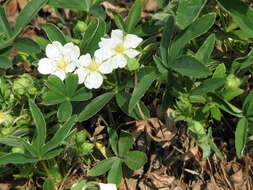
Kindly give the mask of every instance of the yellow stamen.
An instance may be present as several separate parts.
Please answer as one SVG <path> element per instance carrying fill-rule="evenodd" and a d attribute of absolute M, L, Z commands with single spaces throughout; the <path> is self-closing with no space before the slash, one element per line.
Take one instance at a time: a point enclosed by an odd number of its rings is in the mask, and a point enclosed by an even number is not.
<path fill-rule="evenodd" d="M 122 53 L 126 50 L 123 44 L 119 44 L 115 47 L 115 51 L 118 53 Z"/>
<path fill-rule="evenodd" d="M 89 70 L 93 72 L 99 71 L 98 70 L 100 66 L 101 65 L 94 62 L 92 63 L 88 66 L 88 68 Z"/>
<path fill-rule="evenodd" d="M 1 112 L 0 113 L 0 121 L 1 121 L 5 120 L 6 116 L 6 114 Z"/>
<path fill-rule="evenodd" d="M 57 65 L 58 69 L 63 70 L 67 67 L 69 63 L 63 60 L 61 60 L 57 62 Z"/>

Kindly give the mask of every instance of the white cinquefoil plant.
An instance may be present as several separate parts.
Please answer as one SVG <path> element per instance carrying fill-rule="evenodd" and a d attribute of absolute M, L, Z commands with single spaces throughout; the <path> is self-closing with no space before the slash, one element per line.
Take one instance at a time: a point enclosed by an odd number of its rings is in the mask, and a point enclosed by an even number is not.
<path fill-rule="evenodd" d="M 84 83 L 85 87 L 89 89 L 98 89 L 103 83 L 104 75 L 112 73 L 114 69 L 120 68 L 124 68 L 127 64 L 128 58 L 135 58 L 141 53 L 135 49 L 143 40 L 137 36 L 132 34 L 126 34 L 121 30 L 117 29 L 112 31 L 110 38 L 102 38 L 99 44 L 100 49 L 96 50 L 93 58 L 90 54 L 80 55 L 80 48 L 72 43 L 68 43 L 63 46 L 60 42 L 56 41 L 52 42 L 52 44 L 48 44 L 46 48 L 46 58 L 43 58 L 39 61 L 38 70 L 41 74 L 50 74 L 55 75 L 63 81 L 66 77 L 66 73 L 77 73 L 79 80 L 79 84 Z"/>

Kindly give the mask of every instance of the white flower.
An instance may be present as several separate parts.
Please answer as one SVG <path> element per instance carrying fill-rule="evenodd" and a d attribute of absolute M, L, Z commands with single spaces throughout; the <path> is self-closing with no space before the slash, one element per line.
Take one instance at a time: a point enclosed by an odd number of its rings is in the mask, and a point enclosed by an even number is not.
<path fill-rule="evenodd" d="M 56 41 L 55 41 L 51 43 L 53 44 L 48 44 L 46 48 L 46 54 L 47 58 L 42 58 L 39 62 L 38 67 L 38 71 L 42 74 L 50 74 L 55 75 L 61 79 L 62 80 L 66 79 L 66 73 L 70 73 L 74 71 L 76 67 L 76 63 L 80 55 L 80 48 L 72 43 L 68 43 L 63 46 L 60 42 Z"/>
<path fill-rule="evenodd" d="M 104 60 L 109 59 L 110 63 L 113 64 L 115 70 L 117 68 L 122 68 L 126 66 L 127 62 L 127 57 L 131 58 L 135 58 L 140 52 L 135 49 L 143 40 L 137 36 L 132 34 L 127 34 L 125 35 L 122 30 L 116 29 L 118 30 L 113 30 L 111 34 L 111 38 L 101 38 L 101 40 L 99 44 L 100 49 L 99 49 L 94 53 L 99 57 Z"/>
<path fill-rule="evenodd" d="M 115 184 L 107 184 L 99 183 L 100 190 L 117 190 L 117 188 Z"/>
<path fill-rule="evenodd" d="M 108 74 L 112 72 L 113 71 L 113 67 L 108 61 L 104 62 L 99 56 L 98 58 L 95 54 L 95 58 L 92 59 L 89 53 L 85 55 L 82 55 L 79 59 L 77 63 L 77 69 L 75 72 L 78 76 L 80 85 L 82 83 L 89 89 L 96 89 L 100 87 L 102 85 L 103 81 L 103 75 L 101 74 Z"/>

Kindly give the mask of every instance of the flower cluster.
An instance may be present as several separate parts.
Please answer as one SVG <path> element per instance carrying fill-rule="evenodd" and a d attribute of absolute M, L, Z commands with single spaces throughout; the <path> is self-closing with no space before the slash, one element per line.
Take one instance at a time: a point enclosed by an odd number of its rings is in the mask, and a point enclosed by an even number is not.
<path fill-rule="evenodd" d="M 80 85 L 82 82 L 89 89 L 97 89 L 102 85 L 103 81 L 103 75 L 111 73 L 115 69 L 120 68 L 124 68 L 127 64 L 127 58 L 134 58 L 140 54 L 140 52 L 136 50 L 137 46 L 142 42 L 142 38 L 132 34 L 124 34 L 124 32 L 118 29 L 112 31 L 110 38 L 102 38 L 99 44 L 99 49 L 95 51 L 93 58 L 90 54 L 80 55 L 80 48 L 72 43 L 68 43 L 63 46 L 62 44 L 56 41 L 52 42 L 52 44 L 47 45 L 46 50 L 45 49 L 47 58 L 43 58 L 39 61 L 38 70 L 41 74 L 50 74 L 55 75 L 63 81 L 66 77 L 66 73 L 76 73 L 78 76 Z"/>

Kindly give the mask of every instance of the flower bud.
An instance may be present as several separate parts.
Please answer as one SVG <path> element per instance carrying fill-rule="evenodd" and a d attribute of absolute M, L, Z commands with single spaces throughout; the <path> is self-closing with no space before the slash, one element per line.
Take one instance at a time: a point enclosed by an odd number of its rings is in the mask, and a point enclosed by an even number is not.
<path fill-rule="evenodd" d="M 231 90 L 239 88 L 241 84 L 241 80 L 234 75 L 233 74 L 229 74 L 231 75 L 227 75 L 229 76 L 227 77 L 225 85 L 227 89 L 231 89 Z"/>

